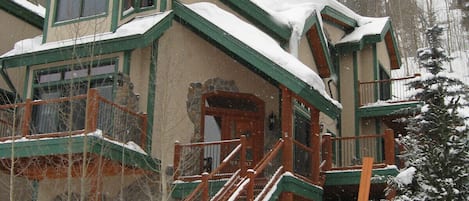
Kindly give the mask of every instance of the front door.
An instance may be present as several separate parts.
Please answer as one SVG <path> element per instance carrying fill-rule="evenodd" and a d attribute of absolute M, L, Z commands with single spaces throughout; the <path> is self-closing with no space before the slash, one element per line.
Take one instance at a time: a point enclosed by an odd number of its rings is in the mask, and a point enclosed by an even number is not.
<path fill-rule="evenodd" d="M 203 126 L 204 142 L 238 139 L 243 135 L 247 138 L 247 167 L 253 167 L 263 156 L 263 141 L 264 137 L 263 133 L 264 127 L 264 107 L 263 102 L 253 95 L 248 94 L 225 92 L 217 92 L 204 95 L 205 106 L 203 112 L 205 117 Z M 232 152 L 236 144 L 230 143 L 223 143 L 212 148 L 204 153 L 204 162 L 211 162 L 208 166 L 213 170 Z M 227 168 L 222 172 L 232 172 L 240 167 L 239 158 L 230 161 Z"/>

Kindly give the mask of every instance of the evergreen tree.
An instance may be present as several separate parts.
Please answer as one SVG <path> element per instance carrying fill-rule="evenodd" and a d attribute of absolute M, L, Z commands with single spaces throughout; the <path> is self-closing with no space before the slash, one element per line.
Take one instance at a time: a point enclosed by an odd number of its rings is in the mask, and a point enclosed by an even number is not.
<path fill-rule="evenodd" d="M 429 71 L 412 82 L 409 87 L 418 89 L 414 96 L 419 99 L 421 104 L 417 109 L 418 115 L 409 119 L 407 128 L 408 134 L 401 140 L 407 151 L 402 155 L 407 163 L 407 170 L 397 176 L 393 181 L 394 186 L 398 191 L 397 200 L 469 200 L 469 136 L 468 105 L 469 101 L 468 88 L 465 84 L 444 71 L 443 63 L 450 61 L 442 48 L 440 40 L 443 30 L 440 26 L 434 26 L 426 31 L 429 47 L 417 50 L 420 65 Z"/>

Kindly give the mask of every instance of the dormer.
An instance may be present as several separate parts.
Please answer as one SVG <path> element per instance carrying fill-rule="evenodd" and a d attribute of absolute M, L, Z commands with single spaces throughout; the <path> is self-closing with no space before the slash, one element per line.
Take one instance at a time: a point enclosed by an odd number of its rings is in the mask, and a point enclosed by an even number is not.
<path fill-rule="evenodd" d="M 121 25 L 139 16 L 166 10 L 166 0 L 50 0 L 48 3 L 44 26 L 43 43 L 63 40 L 109 32 L 113 32 Z"/>

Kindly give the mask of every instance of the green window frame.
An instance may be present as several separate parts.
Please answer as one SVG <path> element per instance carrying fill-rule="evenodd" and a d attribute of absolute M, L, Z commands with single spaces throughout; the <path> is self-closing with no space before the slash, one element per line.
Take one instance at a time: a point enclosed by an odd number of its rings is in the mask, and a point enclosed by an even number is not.
<path fill-rule="evenodd" d="M 156 4 L 155 0 L 122 0 L 121 3 L 121 16 L 124 17 L 131 15 L 131 14 L 145 11 L 156 8 Z"/>
<path fill-rule="evenodd" d="M 54 23 L 61 23 L 79 20 L 80 19 L 92 19 L 97 17 L 101 17 L 107 15 L 108 9 L 108 0 L 56 0 L 55 5 L 55 9 Z"/>

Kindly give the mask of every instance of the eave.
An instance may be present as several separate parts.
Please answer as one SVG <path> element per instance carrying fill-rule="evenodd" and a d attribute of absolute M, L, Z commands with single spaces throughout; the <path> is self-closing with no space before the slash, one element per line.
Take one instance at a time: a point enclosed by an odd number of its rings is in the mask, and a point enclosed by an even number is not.
<path fill-rule="evenodd" d="M 348 32 L 358 26 L 358 24 L 356 20 L 347 16 L 340 12 L 329 6 L 325 6 L 323 10 L 321 11 L 321 15 L 324 21 L 327 21 L 340 27 L 346 32 Z"/>
<path fill-rule="evenodd" d="M 322 112 L 331 117 L 336 118 L 339 116 L 341 109 L 323 96 L 322 94 L 314 89 L 309 85 L 263 55 L 221 29 L 196 13 L 192 11 L 177 1 L 173 1 L 173 7 L 176 18 L 180 20 L 186 25 L 202 34 L 222 48 L 219 48 L 224 51 L 229 55 L 235 54 L 235 58 L 240 59 L 253 67 L 255 71 L 259 71 L 260 73 L 265 75 L 290 89 L 294 93 L 299 95 Z"/>
<path fill-rule="evenodd" d="M 397 113 L 402 114 L 403 111 L 401 110 L 408 108 L 414 108 L 420 103 L 416 102 L 411 102 L 407 103 L 399 103 L 380 106 L 368 107 L 364 107 L 358 108 L 357 112 L 357 116 L 360 117 L 381 117 L 385 116 L 394 115 Z"/>
<path fill-rule="evenodd" d="M 99 155 L 112 161 L 118 162 L 124 165 L 139 168 L 150 171 L 156 172 L 160 172 L 160 160 L 154 159 L 147 155 L 124 147 L 99 137 L 90 135 L 88 136 L 79 136 L 59 138 L 54 138 L 31 140 L 27 141 L 3 142 L 0 145 L 0 158 L 10 158 L 13 156 L 16 158 L 21 158 L 38 157 L 58 155 L 76 154 L 87 153 Z"/>
<path fill-rule="evenodd" d="M 42 51 L 28 53 L 7 57 L 1 59 L 2 68 L 10 68 L 29 65 L 36 65 L 67 60 L 74 58 L 87 57 L 95 55 L 101 55 L 144 47 L 150 45 L 153 41 L 157 39 L 172 25 L 173 13 L 170 13 L 154 26 L 143 34 L 133 35 L 105 40 L 75 45 L 66 46 Z"/>
<path fill-rule="evenodd" d="M 37 28 L 41 30 L 43 29 L 44 18 L 33 12 L 17 4 L 10 0 L 5 0 L 0 3 L 0 8 L 9 13 L 20 19 Z"/>
<path fill-rule="evenodd" d="M 348 170 L 346 171 L 330 171 L 326 172 L 326 180 L 324 185 L 326 186 L 349 185 L 358 185 L 360 182 L 361 172 L 360 168 L 359 170 L 353 171 Z M 397 168 L 386 168 L 382 169 L 373 169 L 372 171 L 372 175 L 375 176 L 381 176 L 380 179 L 375 179 L 371 182 L 375 184 L 378 183 L 386 183 L 386 176 L 396 176 L 399 172 Z"/>
<path fill-rule="evenodd" d="M 305 24 L 304 31 L 308 40 L 318 72 L 319 76 L 322 78 L 326 78 L 330 77 L 333 70 L 333 65 L 331 61 L 331 56 L 327 46 L 327 41 L 324 35 L 324 33 L 318 18 L 316 12 L 313 12 L 311 16 L 307 19 Z"/>
<path fill-rule="evenodd" d="M 258 26 L 262 30 L 272 36 L 273 38 L 278 39 L 282 42 L 289 41 L 292 31 L 290 27 L 280 24 L 274 21 L 272 16 L 265 11 L 249 0 L 220 0 L 229 6 L 234 10 L 239 13 Z"/>

